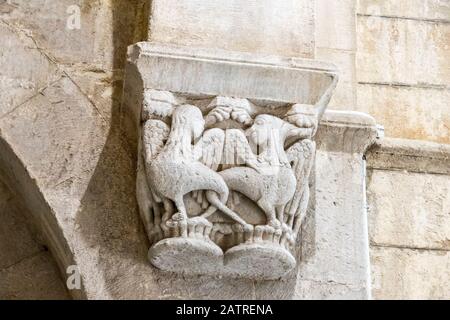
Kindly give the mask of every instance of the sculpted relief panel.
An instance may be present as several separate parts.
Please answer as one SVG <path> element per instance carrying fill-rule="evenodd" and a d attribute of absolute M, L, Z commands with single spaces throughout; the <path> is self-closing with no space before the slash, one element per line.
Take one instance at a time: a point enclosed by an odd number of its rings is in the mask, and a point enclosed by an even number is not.
<path fill-rule="evenodd" d="M 129 56 L 128 79 L 125 91 L 130 97 L 130 109 L 139 132 L 139 157 L 137 181 L 137 195 L 141 213 L 151 245 L 148 255 L 152 265 L 162 270 L 186 274 L 214 275 L 255 279 L 280 279 L 296 266 L 295 251 L 298 235 L 309 201 L 309 178 L 314 162 L 316 145 L 313 140 L 320 121 L 337 83 L 337 75 L 333 66 L 312 60 L 248 55 L 234 52 L 210 51 L 180 47 L 169 47 L 151 43 L 141 43 L 130 49 Z"/>
<path fill-rule="evenodd" d="M 146 93 L 142 117 L 140 156 L 138 186 L 141 209 L 152 246 L 149 252 L 150 262 L 160 269 L 186 273 L 226 275 L 259 279 L 275 279 L 281 277 L 294 268 L 296 264 L 293 251 L 309 198 L 309 176 L 314 162 L 315 144 L 312 139 L 317 129 L 319 113 L 313 106 L 293 104 L 276 107 L 258 106 L 245 99 L 222 97 L 200 99 L 195 97 L 176 95 L 170 92 L 151 90 Z"/>

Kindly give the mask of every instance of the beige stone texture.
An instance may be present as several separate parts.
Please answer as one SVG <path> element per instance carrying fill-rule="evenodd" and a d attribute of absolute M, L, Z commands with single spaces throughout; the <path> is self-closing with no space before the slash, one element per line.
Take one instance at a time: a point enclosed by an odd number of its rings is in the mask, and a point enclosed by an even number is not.
<path fill-rule="evenodd" d="M 122 70 L 126 57 L 126 49 L 129 44 L 145 39 L 148 24 L 146 16 L 149 9 L 148 0 L 117 0 L 95 1 L 70 0 L 52 1 L 38 0 L 34 1 L 20 0 L 12 0 L 0 3 L 0 27 L 4 29 L 1 33 L 2 43 L 6 43 L 5 52 L 0 58 L 2 63 L 7 68 L 2 68 L 0 78 L 6 99 L 0 102 L 0 115 L 34 95 L 40 90 L 57 80 L 61 73 L 65 73 L 74 79 L 79 87 L 88 98 L 95 102 L 96 107 L 104 118 L 110 120 L 112 114 L 117 109 L 121 91 Z M 80 8 L 80 28 L 70 29 L 68 25 L 73 14 L 71 10 L 73 6 Z"/>
<path fill-rule="evenodd" d="M 41 252 L 6 269 L 0 270 L 0 282 L 3 284 L 0 287 L 0 299 L 5 300 L 63 300 L 70 299 L 67 293 L 64 283 L 59 276 L 59 272 L 52 257 L 48 252 Z"/>
<path fill-rule="evenodd" d="M 441 299 L 446 300 L 450 299 L 450 251 L 435 251 L 397 248 L 381 247 L 372 247 L 371 252 L 372 284 L 373 299 L 407 299 L 411 300 L 420 299 Z"/>
<path fill-rule="evenodd" d="M 367 112 L 376 118 L 378 123 L 382 124 L 385 129 L 385 136 L 394 138 L 415 139 L 419 140 L 424 139 L 441 143 L 450 143 L 450 90 L 446 89 L 424 88 L 419 88 L 404 86 L 390 86 L 371 84 L 360 84 L 358 87 L 358 98 L 359 104 L 358 109 Z"/>
<path fill-rule="evenodd" d="M 330 103 L 330 108 L 337 110 L 356 110 L 357 94 L 356 88 L 357 88 L 355 61 L 356 57 L 356 53 L 352 51 L 342 50 L 331 48 L 316 48 L 316 53 L 318 58 L 325 61 L 331 61 L 338 67 L 340 74 L 340 78 L 335 92 Z"/>
<path fill-rule="evenodd" d="M 354 0 L 329 1 L 325 0 L 315 0 L 316 15 L 316 47 L 321 48 L 332 48 L 341 50 L 352 51 L 356 50 L 356 1 Z"/>
<path fill-rule="evenodd" d="M 395 245 L 401 247 L 409 247 L 436 250 L 450 250 L 450 176 L 446 175 L 415 173 L 410 173 L 402 171 L 392 171 L 374 170 L 368 178 L 368 200 L 370 204 L 369 224 L 370 228 L 370 238 L 372 243 L 378 245 Z"/>
<path fill-rule="evenodd" d="M 13 204 L 14 197 L 2 182 L 0 182 L 0 221 L 3 221 L 0 225 L 0 270 L 7 268 L 22 260 L 39 253 L 42 249 L 36 242 L 29 231 L 24 217 L 17 210 Z"/>
<path fill-rule="evenodd" d="M 4 184 L 0 181 L 0 287 L 0 300 L 21 299 L 68 299 L 69 297 L 62 281 L 54 260 L 45 247 L 36 240 L 35 235 L 28 222 L 29 217 L 25 211 L 18 206 L 17 199 Z"/>
<path fill-rule="evenodd" d="M 370 113 L 385 127 L 386 137 L 410 139 L 427 140 L 442 143 L 450 143 L 449 133 L 450 121 L 449 117 L 450 71 L 450 61 L 448 53 L 450 49 L 450 1 L 444 0 L 411 1 L 407 0 L 394 1 L 390 0 L 359 0 L 357 10 L 358 14 L 357 25 L 357 42 L 358 52 L 356 61 L 357 69 L 357 110 Z"/>
<path fill-rule="evenodd" d="M 359 0 L 358 13 L 364 15 L 375 15 L 416 19 L 449 21 L 450 17 L 450 2 L 447 0 Z"/>
<path fill-rule="evenodd" d="M 356 86 L 357 82 L 356 75 L 356 0 L 333 1 L 323 0 L 316 0 L 315 3 L 316 12 L 315 16 L 316 32 L 316 58 L 336 64 L 340 72 L 340 80 L 332 99 L 330 103 L 330 107 L 337 110 L 356 110 Z"/>
<path fill-rule="evenodd" d="M 387 138 L 383 139 L 379 139 L 372 147 L 366 155 L 369 168 L 373 169 L 391 171 L 402 171 L 414 173 L 450 175 L 450 168 L 448 164 L 450 157 L 450 145 L 424 141 L 400 139 Z"/>
<path fill-rule="evenodd" d="M 152 0 L 149 39 L 150 41 L 198 47 L 224 49 L 235 51 L 272 54 L 284 56 L 305 57 L 313 58 L 314 54 L 314 6 L 313 1 L 307 0 L 257 0 L 235 1 L 211 0 L 207 1 L 199 0 Z"/>
<path fill-rule="evenodd" d="M 358 56 L 357 60 L 358 72 L 358 81 L 365 83 L 381 83 L 431 87 L 442 87 L 448 89 L 450 76 L 450 62 L 448 58 L 448 52 L 450 44 L 450 25 L 446 23 L 438 23 L 405 19 L 391 19 L 379 17 L 372 17 L 360 16 L 358 20 Z"/>
<path fill-rule="evenodd" d="M 448 299 L 450 295 L 450 274 L 449 270 L 450 240 L 450 146 L 437 143 L 398 139 L 385 139 L 377 143 L 367 154 L 368 171 L 367 194 L 369 209 L 369 232 L 371 247 L 372 291 L 375 299 Z"/>

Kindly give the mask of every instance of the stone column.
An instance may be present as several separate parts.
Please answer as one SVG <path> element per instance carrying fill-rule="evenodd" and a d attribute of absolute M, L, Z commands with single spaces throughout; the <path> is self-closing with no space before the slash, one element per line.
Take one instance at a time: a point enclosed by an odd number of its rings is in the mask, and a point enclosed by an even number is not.
<path fill-rule="evenodd" d="M 369 273 L 363 154 L 376 137 L 375 120 L 362 114 L 325 111 L 338 80 L 338 73 L 334 65 L 314 60 L 314 0 L 250 1 L 153 0 L 150 20 L 149 41 L 130 46 L 124 90 L 125 123 L 135 135 L 139 152 L 138 159 L 137 193 L 141 214 L 149 239 L 149 273 L 158 269 L 186 276 L 177 289 L 170 286 L 171 279 L 165 272 L 159 275 L 168 286 L 162 289 L 178 296 L 190 286 L 202 288 L 207 281 L 213 289 L 189 297 L 242 298 L 369 298 Z"/>

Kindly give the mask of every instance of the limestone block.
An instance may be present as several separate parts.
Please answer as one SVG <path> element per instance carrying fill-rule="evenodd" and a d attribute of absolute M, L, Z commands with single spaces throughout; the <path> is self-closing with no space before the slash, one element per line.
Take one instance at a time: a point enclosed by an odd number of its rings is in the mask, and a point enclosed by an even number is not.
<path fill-rule="evenodd" d="M 54 81 L 58 79 L 58 74 L 57 67 L 53 62 L 49 61 L 45 55 L 27 35 L 0 21 L 0 41 L 3 45 L 0 57 L 0 64 L 2 67 L 0 71 L 0 93 L 2 98 L 0 101 L 0 118 L 28 99 L 37 94 L 40 90 L 44 88 Z"/>
<path fill-rule="evenodd" d="M 374 299 L 450 299 L 450 255 L 449 251 L 444 251 L 416 250 L 396 248 L 372 247 L 371 251 L 372 285 Z"/>
<path fill-rule="evenodd" d="M 356 1 L 354 0 L 333 1 L 323 0 L 315 0 L 316 16 L 316 48 L 331 48 L 336 50 L 355 51 L 356 49 Z"/>
<path fill-rule="evenodd" d="M 31 170 L 35 171 L 43 186 L 50 188 L 60 186 L 65 183 L 76 184 L 83 176 L 87 178 L 86 171 L 89 170 L 88 163 L 91 163 L 91 171 L 95 166 L 95 158 L 101 151 L 101 143 L 104 138 L 106 126 L 97 116 L 97 112 L 86 97 L 81 93 L 76 85 L 67 77 L 63 77 L 57 82 L 43 90 L 41 94 L 31 99 L 0 120 L 0 125 L 5 136 L 17 147 L 16 151 L 23 157 L 34 160 Z M 55 142 L 54 136 L 60 136 L 59 142 Z"/>
<path fill-rule="evenodd" d="M 371 173 L 368 185 L 368 200 L 370 208 L 370 229 L 371 241 L 376 244 L 402 246 L 418 248 L 443 249 L 450 250 L 450 177 L 445 175 L 435 175 L 375 170 Z"/>
<path fill-rule="evenodd" d="M 59 277 L 58 271 L 48 252 L 43 252 L 12 266 L 8 269 L 0 270 L 0 299 L 7 300 L 16 300 L 20 299 L 29 300 L 61 300 L 70 299 L 64 284 Z"/>
<path fill-rule="evenodd" d="M 152 5 L 150 25 L 149 40 L 163 43 L 208 48 L 214 48 L 248 52 L 312 58 L 314 57 L 314 1 L 308 0 L 281 0 L 275 1 L 265 0 L 230 1 L 214 0 L 153 0 Z"/>
<path fill-rule="evenodd" d="M 448 165 L 450 157 L 450 145 L 446 144 L 440 144 L 431 142 L 415 140 L 397 139 L 388 138 L 379 140 L 367 153 L 368 167 L 374 169 L 396 171 L 402 171 L 429 174 L 433 174 L 450 175 L 450 169 Z"/>
<path fill-rule="evenodd" d="M 358 10 L 358 14 L 369 15 L 387 16 L 417 19 L 432 20 L 437 20 L 448 21 L 450 16 L 450 2 L 447 0 L 374 0 L 359 0 Z"/>
<path fill-rule="evenodd" d="M 390 19 L 379 17 L 372 17 L 360 16 L 358 20 L 358 55 L 357 59 L 358 71 L 358 81 L 365 83 L 398 83 L 406 85 L 423 86 L 437 86 L 448 88 L 450 76 L 450 62 L 448 58 L 448 53 L 450 40 L 450 24 L 404 19 Z"/>
<path fill-rule="evenodd" d="M 450 181 L 449 170 L 450 150 L 448 146 L 414 141 L 388 139 L 374 147 L 367 155 L 368 163 L 370 170 L 367 187 L 368 193 L 368 203 L 370 207 L 369 221 L 371 242 L 375 245 L 391 246 L 437 250 L 450 250 Z"/>
<path fill-rule="evenodd" d="M 83 68 L 94 70 L 104 69 L 109 70 L 116 68 L 125 61 L 126 46 L 143 38 L 143 33 L 138 30 L 146 30 L 145 22 L 141 18 L 145 11 L 146 0 L 138 0 L 134 1 L 122 0 L 93 1 L 71 0 L 50 1 L 42 0 L 29 1 L 25 0 L 12 0 L 1 4 L 0 16 L 4 20 L 27 33 L 38 45 L 43 50 L 59 63 L 71 65 L 76 64 Z"/>
<path fill-rule="evenodd" d="M 448 101 L 450 101 L 450 89 L 418 88 L 397 86 L 380 86 L 367 84 L 358 86 L 358 107 L 360 111 L 366 112 L 374 116 L 380 124 L 384 126 L 386 136 L 396 138 L 427 140 L 442 143 L 450 143 L 450 117 Z"/>
<path fill-rule="evenodd" d="M 362 200 L 348 195 L 356 195 L 364 191 L 363 178 L 363 173 L 360 169 L 362 164 L 361 156 L 357 154 L 338 153 L 319 151 L 317 155 L 317 169 L 315 179 L 314 214 L 307 218 L 303 231 L 302 254 L 298 283 L 299 290 L 298 298 L 305 299 L 313 298 L 332 299 L 339 296 L 344 291 L 343 298 L 366 299 L 371 295 L 367 290 L 368 268 L 368 241 L 366 231 L 366 217 L 364 213 L 364 204 Z M 310 287 L 311 282 L 317 282 L 317 288 Z M 329 288 L 324 290 L 328 282 Z"/>
<path fill-rule="evenodd" d="M 34 213 L 35 222 L 47 237 L 47 242 L 58 259 L 59 266 L 64 273 L 67 266 L 74 263 L 70 261 L 72 255 L 69 248 L 76 243 L 75 236 L 68 236 L 73 242 L 70 246 L 61 241 L 61 233 L 74 228 L 73 222 L 96 167 L 106 138 L 107 128 L 95 109 L 69 78 L 65 77 L 56 82 L 0 120 L 2 147 L 2 166 L 11 180 L 18 186 L 18 190 L 30 212 Z M 20 166 L 14 165 L 15 157 L 20 157 L 32 178 L 24 179 L 19 172 Z M 16 156 L 5 158 L 11 147 Z M 59 224 L 58 219 L 62 219 L 65 223 Z M 49 205 L 53 211 L 47 212 Z M 59 226 L 64 226 L 62 231 Z M 84 266 L 89 268 L 89 263 Z"/>
<path fill-rule="evenodd" d="M 356 104 L 357 94 L 356 87 L 357 87 L 355 59 L 356 59 L 356 53 L 351 51 L 342 50 L 338 50 L 331 48 L 316 48 L 316 58 L 322 60 L 331 62 L 335 64 L 339 70 L 340 74 L 340 80 L 337 86 L 335 93 L 331 99 L 329 107 L 335 110 L 357 110 Z"/>

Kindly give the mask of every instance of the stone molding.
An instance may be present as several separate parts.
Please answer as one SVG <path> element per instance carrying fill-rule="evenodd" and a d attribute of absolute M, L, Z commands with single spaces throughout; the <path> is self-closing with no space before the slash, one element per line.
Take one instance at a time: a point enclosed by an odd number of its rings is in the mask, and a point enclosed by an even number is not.
<path fill-rule="evenodd" d="M 329 110 L 324 115 L 320 124 L 316 139 L 318 148 L 319 149 L 330 152 L 340 152 L 364 154 L 369 147 L 375 143 L 377 136 L 377 124 L 375 119 L 369 115 L 360 112 L 348 111 L 339 111 Z"/>
<path fill-rule="evenodd" d="M 389 170 L 403 170 L 420 173 L 439 174 L 450 175 L 450 145 L 418 140 L 413 140 L 389 138 L 385 138 L 377 141 L 367 153 L 368 167 L 372 169 Z"/>

